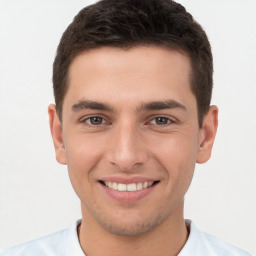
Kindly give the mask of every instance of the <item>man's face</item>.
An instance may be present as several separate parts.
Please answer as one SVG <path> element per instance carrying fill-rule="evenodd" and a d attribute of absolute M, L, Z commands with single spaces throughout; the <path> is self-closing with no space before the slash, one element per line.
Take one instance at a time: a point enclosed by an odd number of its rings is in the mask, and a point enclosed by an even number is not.
<path fill-rule="evenodd" d="M 183 218 L 183 200 L 192 178 L 196 161 L 200 161 L 200 145 L 202 138 L 201 131 L 198 126 L 196 97 L 191 93 L 189 76 L 191 71 L 189 58 L 181 53 L 164 48 L 153 47 L 137 47 L 127 50 L 117 48 L 105 47 L 85 52 L 74 59 L 70 67 L 70 79 L 69 88 L 65 97 L 63 107 L 63 126 L 58 139 L 61 145 L 56 149 L 57 159 L 60 163 L 67 164 L 71 181 L 74 188 L 82 203 L 82 214 L 88 219 L 92 219 L 100 226 L 113 233 L 121 235 L 135 235 L 148 231 L 173 219 Z"/>

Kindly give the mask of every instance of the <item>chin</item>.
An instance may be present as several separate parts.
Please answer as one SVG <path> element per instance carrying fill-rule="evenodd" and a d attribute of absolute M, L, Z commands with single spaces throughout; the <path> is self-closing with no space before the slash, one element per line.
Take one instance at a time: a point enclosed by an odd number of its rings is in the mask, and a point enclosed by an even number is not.
<path fill-rule="evenodd" d="M 132 225 L 121 225 L 123 226 L 117 225 L 113 225 L 111 224 L 109 225 L 105 223 L 104 228 L 109 232 L 116 235 L 121 236 L 137 236 L 150 231 L 157 225 L 152 225 L 152 223 L 148 224 L 142 223 L 136 223 Z"/>
<path fill-rule="evenodd" d="M 160 214 L 152 216 L 148 216 L 145 218 L 146 216 L 137 216 L 137 218 L 131 217 L 133 216 L 128 216 L 120 218 L 111 218 L 111 220 L 106 220 L 98 219 L 98 221 L 103 228 L 109 232 L 116 235 L 121 236 L 137 236 L 150 231 L 157 227 L 158 226 L 162 223 L 163 223 L 166 218 L 166 217 Z"/>

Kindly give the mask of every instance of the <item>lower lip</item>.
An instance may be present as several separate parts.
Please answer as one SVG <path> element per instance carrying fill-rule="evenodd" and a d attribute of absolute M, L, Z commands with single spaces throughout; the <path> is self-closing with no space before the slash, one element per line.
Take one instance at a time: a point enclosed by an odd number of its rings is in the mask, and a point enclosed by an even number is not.
<path fill-rule="evenodd" d="M 155 188 L 158 185 L 156 184 L 155 184 L 147 188 L 141 190 L 135 191 L 120 191 L 112 189 L 100 183 L 101 186 L 107 195 L 116 200 L 122 202 L 134 202 L 139 200 L 145 197 L 151 193 Z"/>

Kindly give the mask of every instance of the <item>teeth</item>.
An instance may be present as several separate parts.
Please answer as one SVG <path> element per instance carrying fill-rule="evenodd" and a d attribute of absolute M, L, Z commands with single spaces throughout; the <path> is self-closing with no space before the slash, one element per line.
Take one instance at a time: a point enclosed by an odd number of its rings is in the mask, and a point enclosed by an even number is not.
<path fill-rule="evenodd" d="M 118 185 L 118 189 L 117 187 L 118 191 L 127 191 L 127 186 L 128 185 L 119 183 Z M 110 182 L 110 184 L 111 184 L 111 183 Z M 110 187 L 110 186 L 109 185 L 109 187 Z"/>
<path fill-rule="evenodd" d="M 136 184 L 134 183 L 130 184 L 128 184 L 127 187 L 127 191 L 136 191 L 137 189 L 136 188 Z"/>
<path fill-rule="evenodd" d="M 104 182 L 105 185 L 110 188 L 115 190 L 122 191 L 136 191 L 144 189 L 149 187 L 152 186 L 153 182 L 146 182 L 148 181 L 141 183 L 137 183 L 125 184 L 113 182 L 106 181 L 108 182 Z"/>
<path fill-rule="evenodd" d="M 142 183 L 138 183 L 137 185 L 136 183 L 136 190 L 141 190 L 143 187 Z"/>
<path fill-rule="evenodd" d="M 111 187 L 115 190 L 119 189 L 118 188 L 118 184 L 115 182 L 113 182 Z M 111 183 L 110 181 L 109 183 Z M 110 187 L 109 185 L 108 187 Z"/>

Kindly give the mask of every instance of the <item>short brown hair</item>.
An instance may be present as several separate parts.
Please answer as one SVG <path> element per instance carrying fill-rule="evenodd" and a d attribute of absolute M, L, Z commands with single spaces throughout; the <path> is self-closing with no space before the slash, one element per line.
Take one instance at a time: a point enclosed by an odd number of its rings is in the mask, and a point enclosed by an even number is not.
<path fill-rule="evenodd" d="M 171 0 L 102 0 L 81 10 L 63 34 L 58 47 L 56 57 L 53 66 L 53 86 L 57 112 L 61 121 L 62 117 L 62 109 L 64 98 L 68 88 L 69 67 L 74 58 L 84 51 L 97 48 L 104 46 L 108 46 L 124 48 L 129 48 L 141 45 L 152 45 L 168 47 L 172 49 L 179 50 L 186 53 L 190 59 L 192 68 L 191 81 L 191 89 L 197 101 L 199 127 L 202 126 L 204 115 L 208 112 L 210 104 L 213 84 L 213 64 L 210 44 L 204 31 L 201 27 L 186 10 L 183 6 Z"/>

